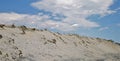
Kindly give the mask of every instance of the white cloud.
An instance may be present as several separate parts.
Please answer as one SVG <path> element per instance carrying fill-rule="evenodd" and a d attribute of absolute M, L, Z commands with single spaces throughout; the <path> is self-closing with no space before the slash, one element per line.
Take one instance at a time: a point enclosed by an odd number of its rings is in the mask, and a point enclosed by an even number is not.
<path fill-rule="evenodd" d="M 47 15 L 41 12 L 37 14 L 39 15 L 20 14 L 16 13 L 12 12 L 14 13 L 0 13 L 0 23 L 11 24 L 15 23 L 16 24 L 21 25 L 25 25 L 38 28 L 47 28 L 60 30 L 64 31 L 68 31 L 75 30 L 81 27 L 86 28 L 90 28 L 99 27 L 100 25 L 98 23 L 91 21 L 87 19 L 85 19 L 91 15 L 97 14 L 103 16 L 103 15 L 107 15 L 112 13 L 115 11 L 109 10 L 109 6 L 112 5 L 113 1 L 114 0 L 40 0 L 40 1 L 32 3 L 31 5 L 34 7 L 35 7 L 40 10 L 44 10 L 45 11 L 50 12 L 53 14 L 50 16 L 51 15 Z M 60 16 L 58 18 L 56 14 L 63 15 L 64 17 L 64 18 L 62 17 L 62 20 Z M 61 20 L 62 21 L 56 21 L 51 19 L 51 17 L 53 17 L 57 20 Z"/>
<path fill-rule="evenodd" d="M 69 5 L 73 4 L 74 1 L 72 0 L 57 0 L 57 2 L 56 0 L 57 4 L 62 4 Z"/>
<path fill-rule="evenodd" d="M 25 14 L 11 13 L 0 13 L 0 23 L 5 24 L 14 24 L 12 23 L 19 25 L 24 25 L 28 26 L 35 27 L 39 28 L 43 26 L 40 26 L 42 23 L 49 20 L 49 16 L 43 15 L 39 16 L 41 15 L 31 15 Z"/>
<path fill-rule="evenodd" d="M 72 26 L 70 24 L 63 22 L 50 20 L 50 17 L 47 15 L 41 15 L 43 14 L 39 15 L 41 14 L 35 15 L 22 14 L 14 13 L 0 13 L 0 23 L 3 24 L 10 24 L 25 25 L 30 27 L 41 28 L 45 28 L 56 29 L 64 31 L 76 30 L 75 29 L 74 30 L 75 26 L 76 25 Z"/>
<path fill-rule="evenodd" d="M 48 28 L 55 29 L 63 31 L 70 31 L 75 30 L 75 27 L 74 27 L 67 23 L 54 21 L 50 20 L 48 21 L 47 21 L 43 23 L 42 22 L 42 26 L 44 26 Z"/>
<path fill-rule="evenodd" d="M 103 16 L 113 13 L 115 11 L 109 10 L 109 5 L 110 7 L 113 3 L 113 0 L 40 0 L 40 1 L 32 3 L 31 5 L 34 7 L 38 8 L 37 9 L 46 11 L 51 12 L 54 14 L 52 15 L 59 14 L 63 15 L 66 17 L 60 22 L 58 23 L 60 23 L 64 24 L 62 23 L 68 24 L 63 27 L 65 28 L 70 27 L 74 27 L 74 29 L 81 27 L 90 28 L 99 27 L 100 25 L 95 22 L 93 22 L 87 19 L 85 19 L 91 15 L 97 14 Z"/>
<path fill-rule="evenodd" d="M 101 31 L 109 29 L 109 27 L 102 27 L 104 28 L 100 28 L 99 31 Z"/>

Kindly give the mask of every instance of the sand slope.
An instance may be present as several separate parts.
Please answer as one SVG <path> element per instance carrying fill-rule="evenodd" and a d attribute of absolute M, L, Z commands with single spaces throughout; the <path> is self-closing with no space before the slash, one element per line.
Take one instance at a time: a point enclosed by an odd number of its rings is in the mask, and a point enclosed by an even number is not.
<path fill-rule="evenodd" d="M 45 30 L 36 30 L 31 28 L 25 29 L 25 34 L 22 34 L 22 30 L 21 27 L 17 27 L 13 28 L 9 26 L 5 26 L 3 30 L 3 28 L 0 28 L 0 61 L 120 61 L 120 46 L 114 43 L 103 39 L 97 38 L 93 38 L 81 36 L 71 34 L 65 35 L 57 33 L 55 33 Z"/>

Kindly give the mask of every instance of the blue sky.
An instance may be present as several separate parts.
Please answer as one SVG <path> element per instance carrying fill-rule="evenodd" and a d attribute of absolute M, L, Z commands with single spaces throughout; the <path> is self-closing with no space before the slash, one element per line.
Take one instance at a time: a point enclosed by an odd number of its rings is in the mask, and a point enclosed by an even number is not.
<path fill-rule="evenodd" d="M 43 28 L 48 28 L 49 30 L 56 31 L 64 33 L 74 33 L 86 36 L 94 37 L 98 37 L 102 38 L 116 40 L 114 41 L 120 42 L 120 0 L 52 0 L 54 1 L 50 0 L 0 0 L 0 23 L 7 24 L 11 24 L 13 23 L 17 25 L 25 25 L 31 27 L 35 27 L 40 29 Z"/>

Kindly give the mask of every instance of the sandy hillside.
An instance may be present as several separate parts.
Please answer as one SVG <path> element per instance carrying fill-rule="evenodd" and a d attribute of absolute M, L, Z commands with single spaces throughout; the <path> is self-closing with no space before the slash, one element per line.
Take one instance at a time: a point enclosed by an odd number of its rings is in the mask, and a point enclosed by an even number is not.
<path fill-rule="evenodd" d="M 79 36 L 75 34 L 70 34 L 62 35 L 64 34 L 54 33 L 46 30 L 39 30 L 32 28 L 27 28 L 24 26 L 17 26 L 19 27 L 13 26 L 0 26 L 0 61 L 120 61 L 120 45 L 107 40 L 98 38 L 94 38 Z"/>

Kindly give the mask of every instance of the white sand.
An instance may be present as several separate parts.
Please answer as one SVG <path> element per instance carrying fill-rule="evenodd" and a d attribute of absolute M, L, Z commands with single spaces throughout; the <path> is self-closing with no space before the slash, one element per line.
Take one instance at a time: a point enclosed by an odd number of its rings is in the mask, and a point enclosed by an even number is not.
<path fill-rule="evenodd" d="M 0 61 L 120 61 L 120 46 L 114 43 L 107 41 L 103 39 L 99 39 L 86 37 L 80 36 L 79 37 L 75 35 L 63 35 L 56 33 L 55 33 L 48 31 L 40 31 L 34 30 L 36 31 L 29 30 L 25 30 L 26 34 L 20 34 L 23 32 L 17 27 L 18 28 L 13 28 L 5 27 L 5 29 L 1 29 L 0 27 L 0 35 L 2 35 L 2 38 L 0 40 Z"/>

